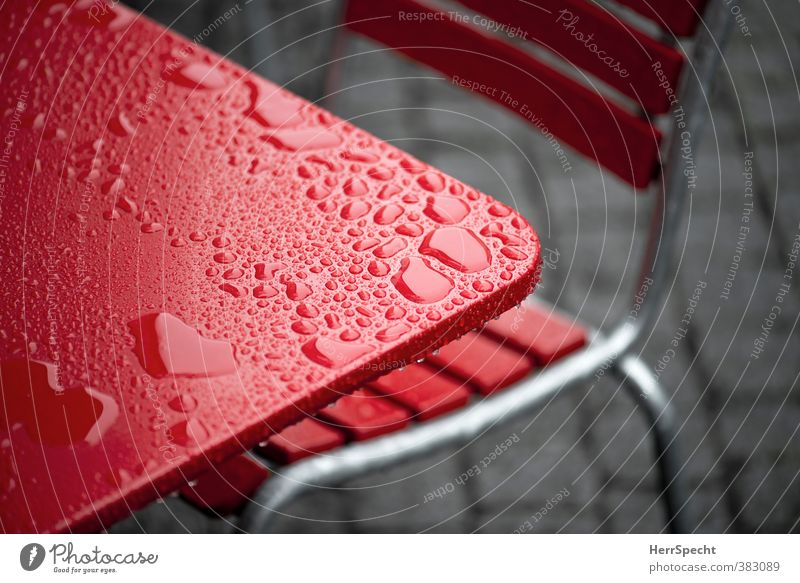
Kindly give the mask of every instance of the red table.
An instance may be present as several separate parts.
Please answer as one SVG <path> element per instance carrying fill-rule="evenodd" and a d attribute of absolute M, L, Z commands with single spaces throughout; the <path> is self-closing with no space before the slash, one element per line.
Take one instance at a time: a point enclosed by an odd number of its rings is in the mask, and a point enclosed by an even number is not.
<path fill-rule="evenodd" d="M 0 453 L 0 525 L 5 532 L 91 530 L 107 524 L 160 495 L 174 490 L 212 464 L 226 460 L 361 383 L 456 338 L 525 298 L 539 275 L 539 247 L 535 231 L 514 211 L 305 101 L 121 7 L 85 1 L 68 10 L 64 4 L 7 2 L 0 11 L 0 26 L 7 41 L 2 68 L 0 235 L 2 250 Z"/>

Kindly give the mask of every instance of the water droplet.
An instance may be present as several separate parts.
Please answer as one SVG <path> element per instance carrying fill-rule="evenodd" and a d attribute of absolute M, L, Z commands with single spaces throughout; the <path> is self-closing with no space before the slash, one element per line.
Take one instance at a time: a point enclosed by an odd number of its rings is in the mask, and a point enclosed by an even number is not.
<path fill-rule="evenodd" d="M 444 177 L 440 174 L 432 172 L 427 172 L 417 179 L 418 183 L 427 191 L 437 193 L 445 189 L 445 182 Z"/>
<path fill-rule="evenodd" d="M 112 133 L 120 137 L 126 137 L 131 135 L 135 132 L 135 127 L 123 112 L 119 112 L 114 116 L 113 116 L 109 122 L 108 127 L 111 132 Z"/>
<path fill-rule="evenodd" d="M 420 253 L 434 257 L 446 265 L 465 273 L 473 273 L 481 271 L 490 266 L 491 256 L 488 248 L 472 231 L 459 227 L 443 227 L 430 232 L 423 241 L 420 247 Z"/>
<path fill-rule="evenodd" d="M 327 338 L 316 338 L 302 345 L 301 350 L 309 359 L 316 363 L 326 367 L 335 369 L 343 367 L 364 356 L 373 350 L 370 345 L 347 342 L 347 343 Z"/>
<path fill-rule="evenodd" d="M 347 342 L 351 342 L 360 338 L 361 334 L 356 330 L 344 330 L 339 336 L 340 339 Z"/>
<path fill-rule="evenodd" d="M 378 260 L 369 263 L 368 268 L 369 273 L 376 277 L 383 277 L 389 273 L 390 267 L 386 262 Z"/>
<path fill-rule="evenodd" d="M 489 214 L 496 217 L 506 217 L 511 213 L 511 209 L 504 204 L 496 202 L 489 206 L 488 211 Z"/>
<path fill-rule="evenodd" d="M 331 193 L 331 189 L 323 185 L 313 185 L 307 189 L 307 196 L 313 200 L 320 200 L 330 195 Z"/>
<path fill-rule="evenodd" d="M 226 270 L 223 274 L 223 279 L 230 280 L 234 280 L 239 279 L 244 276 L 244 272 L 241 268 L 233 268 Z"/>
<path fill-rule="evenodd" d="M 319 310 L 315 306 L 308 304 L 302 304 L 297 307 L 297 313 L 302 317 L 309 318 L 313 318 L 319 315 Z"/>
<path fill-rule="evenodd" d="M 369 238 L 358 241 L 352 245 L 355 251 L 362 251 L 367 250 L 371 248 L 380 243 L 380 240 L 375 238 Z"/>
<path fill-rule="evenodd" d="M 402 259 L 400 271 L 391 278 L 392 283 L 401 294 L 412 301 L 423 304 L 436 302 L 447 296 L 454 287 L 454 283 L 450 278 L 434 269 L 430 265 L 425 259 L 414 257 Z"/>
<path fill-rule="evenodd" d="M 374 220 L 376 224 L 383 225 L 387 225 L 392 223 L 403 214 L 404 208 L 398 204 L 392 203 L 382 207 L 375 213 Z"/>
<path fill-rule="evenodd" d="M 341 217 L 347 220 L 354 220 L 362 217 L 369 213 L 371 206 L 367 201 L 354 201 L 347 204 L 341 209 Z"/>
<path fill-rule="evenodd" d="M 427 205 L 423 212 L 433 220 L 442 224 L 456 224 L 465 218 L 469 212 L 469 206 L 461 199 L 445 195 L 432 196 L 427 199 Z"/>
<path fill-rule="evenodd" d="M 485 280 L 476 280 L 473 284 L 473 288 L 479 292 L 486 293 L 490 292 L 494 289 L 494 285 L 490 282 Z"/>
<path fill-rule="evenodd" d="M 297 126 L 304 120 L 300 114 L 302 102 L 298 99 L 278 89 L 268 89 L 262 90 L 253 82 L 249 80 L 245 83 L 249 86 L 251 93 L 251 102 L 247 114 L 258 123 L 266 127 L 276 127 L 287 128 Z"/>
<path fill-rule="evenodd" d="M 88 387 L 62 387 L 59 383 L 58 369 L 55 365 L 35 360 L 14 359 L 3 362 L 0 366 L 0 377 L 2 381 L 3 397 L 0 401 L 0 414 L 10 427 L 21 423 L 30 438 L 38 442 L 56 446 L 69 445 L 83 442 L 93 445 L 99 443 L 102 436 L 113 423 L 119 414 L 119 408 L 112 397 Z"/>
<path fill-rule="evenodd" d="M 369 188 L 365 181 L 359 178 L 352 177 L 346 181 L 343 187 L 344 193 L 348 196 L 354 197 L 359 196 L 363 196 L 369 192 Z"/>
<path fill-rule="evenodd" d="M 317 330 L 317 326 L 312 323 L 305 320 L 295 322 L 291 325 L 291 329 L 297 333 L 307 335 L 314 334 Z"/>
<path fill-rule="evenodd" d="M 192 418 L 188 420 L 178 422 L 170 428 L 171 435 L 176 443 L 185 447 L 193 447 L 205 441 L 211 436 L 206 426 L 200 420 Z"/>
<path fill-rule="evenodd" d="M 302 282 L 290 282 L 286 284 L 286 293 L 288 298 L 295 301 L 300 301 L 305 299 L 312 294 L 312 289 L 306 284 Z"/>
<path fill-rule="evenodd" d="M 187 394 L 182 394 L 177 396 L 168 402 L 168 405 L 174 410 L 178 412 L 186 413 L 194 411 L 197 407 L 198 403 L 196 399 L 192 396 Z"/>
<path fill-rule="evenodd" d="M 235 262 L 237 258 L 236 254 L 230 251 L 223 251 L 215 254 L 213 258 L 217 263 L 224 264 L 229 264 Z"/>
<path fill-rule="evenodd" d="M 163 225 L 157 222 L 151 222 L 149 223 L 143 223 L 140 228 L 142 233 L 148 234 L 152 234 L 163 230 Z"/>
<path fill-rule="evenodd" d="M 527 254 L 526 254 L 520 250 L 513 247 L 501 247 L 501 253 L 505 256 L 513 260 L 523 260 L 528 258 Z"/>
<path fill-rule="evenodd" d="M 300 128 L 302 129 L 282 130 L 276 130 L 264 138 L 271 144 L 279 148 L 295 152 L 322 149 L 328 149 L 340 145 L 341 139 L 334 133 L 325 129 L 317 128 Z"/>
<path fill-rule="evenodd" d="M 208 64 L 200 62 L 193 62 L 182 65 L 173 71 L 165 69 L 164 78 L 178 85 L 191 89 L 210 90 L 221 89 L 227 85 L 227 80 L 223 73 L 218 68 Z"/>
<path fill-rule="evenodd" d="M 170 313 L 149 314 L 129 323 L 129 328 L 136 339 L 135 352 L 143 368 L 151 375 L 161 377 L 170 375 L 177 376 L 200 377 L 217 376 L 232 373 L 237 369 L 231 344 L 223 340 L 214 340 L 201 336 L 197 330 Z"/>
<path fill-rule="evenodd" d="M 398 306 L 392 306 L 386 310 L 385 317 L 389 320 L 395 320 L 400 319 L 404 317 L 406 313 L 402 307 Z"/>
<path fill-rule="evenodd" d="M 403 169 L 407 172 L 411 174 L 420 174 L 424 172 L 428 169 L 427 165 L 420 161 L 409 157 L 408 157 L 401 160 L 400 164 Z"/>
<path fill-rule="evenodd" d="M 497 222 L 493 222 L 485 226 L 481 231 L 481 235 L 488 237 L 494 237 L 500 240 L 504 245 L 517 246 L 521 246 L 525 244 L 525 241 L 521 238 L 514 235 L 507 234 L 503 232 L 503 225 Z"/>
<path fill-rule="evenodd" d="M 275 296 L 278 292 L 278 290 L 268 284 L 260 284 L 253 289 L 253 295 L 258 299 L 267 299 Z"/>
<path fill-rule="evenodd" d="M 392 257 L 402 250 L 406 248 L 407 244 L 405 240 L 399 237 L 394 237 L 382 245 L 376 248 L 373 252 L 375 256 L 384 259 Z"/>
<path fill-rule="evenodd" d="M 287 268 L 285 264 L 278 262 L 274 262 L 272 263 L 258 263 L 254 265 L 256 279 L 261 280 L 271 280 L 277 271 Z"/>
<path fill-rule="evenodd" d="M 414 223 L 405 223 L 400 225 L 395 229 L 398 234 L 407 236 L 412 237 L 418 237 L 425 231 L 421 225 Z"/>
<path fill-rule="evenodd" d="M 406 333 L 411 330 L 410 326 L 404 323 L 399 323 L 380 330 L 376 335 L 377 339 L 382 342 L 391 342 L 399 338 Z"/>
<path fill-rule="evenodd" d="M 394 177 L 395 173 L 393 169 L 381 166 L 370 168 L 368 172 L 367 171 L 368 176 L 376 180 L 385 181 L 392 179 Z"/>

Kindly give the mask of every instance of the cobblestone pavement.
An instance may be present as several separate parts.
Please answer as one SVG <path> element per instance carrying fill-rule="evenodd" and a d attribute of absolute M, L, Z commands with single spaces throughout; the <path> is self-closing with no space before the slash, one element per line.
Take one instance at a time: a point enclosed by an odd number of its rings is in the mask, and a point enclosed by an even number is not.
<path fill-rule="evenodd" d="M 741 9 L 751 36 L 734 30 L 722 75 L 709 103 L 713 115 L 697 156 L 699 178 L 681 234 L 676 266 L 679 270 L 658 325 L 641 350 L 672 395 L 682 421 L 681 437 L 692 494 L 691 507 L 701 532 L 783 532 L 800 530 L 800 394 L 798 387 L 800 336 L 795 333 L 800 307 L 800 283 L 796 274 L 782 304 L 777 299 L 790 253 L 800 234 L 800 109 L 795 68 L 800 57 L 800 8 L 796 2 L 745 1 Z M 535 225 L 556 264 L 545 271 L 539 294 L 597 327 L 606 326 L 627 309 L 652 197 L 633 197 L 628 189 L 572 153 L 572 170 L 566 175 L 544 139 L 515 116 L 450 85 L 437 74 L 350 36 L 335 53 L 333 33 L 323 32 L 337 23 L 339 3 L 331 2 L 303 10 L 311 1 L 255 1 L 205 40 L 210 46 L 312 100 L 324 97 L 323 64 L 335 55 L 368 52 L 360 57 L 346 59 L 338 71 L 338 92 L 322 103 L 341 116 L 517 208 Z M 278 527 L 291 532 L 512 532 L 528 519 L 536 532 L 651 532 L 663 530 L 664 516 L 658 500 L 648 429 L 635 405 L 610 376 L 553 401 L 533 419 L 495 429 L 470 445 L 365 477 L 337 489 L 314 492 L 294 505 Z M 219 531 L 227 525 L 193 514 L 179 499 L 169 498 L 115 527 L 116 531 Z M 201 2 L 184 12 L 188 3 L 172 1 L 149 7 L 151 16 L 193 37 L 233 2 Z M 424 495 L 452 481 L 512 434 L 520 441 L 478 475 L 429 503 Z M 760 354 L 753 352 L 765 321 L 776 304 L 782 308 Z M 746 237 L 740 238 L 744 210 L 751 199 L 755 205 Z M 678 331 L 688 313 L 691 321 L 685 336 Z M 751 179 L 753 198 L 745 194 Z"/>

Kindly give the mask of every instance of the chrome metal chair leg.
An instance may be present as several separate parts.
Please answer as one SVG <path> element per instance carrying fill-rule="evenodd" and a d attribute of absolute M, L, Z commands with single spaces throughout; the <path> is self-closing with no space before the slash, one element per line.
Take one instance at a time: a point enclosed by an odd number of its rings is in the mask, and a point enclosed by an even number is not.
<path fill-rule="evenodd" d="M 661 495 L 665 504 L 669 528 L 674 533 L 687 533 L 694 529 L 688 506 L 689 494 L 682 471 L 683 467 L 679 446 L 677 417 L 669 398 L 655 376 L 645 362 L 633 355 L 627 355 L 620 360 L 615 371 L 620 377 L 626 388 L 636 399 L 648 418 L 653 437 L 656 459 L 659 469 L 661 484 Z"/>

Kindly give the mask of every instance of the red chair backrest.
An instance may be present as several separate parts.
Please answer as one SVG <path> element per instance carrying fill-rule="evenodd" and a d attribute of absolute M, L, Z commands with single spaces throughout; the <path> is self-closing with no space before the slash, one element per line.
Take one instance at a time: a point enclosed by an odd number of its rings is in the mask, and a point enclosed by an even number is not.
<path fill-rule="evenodd" d="M 345 19 L 347 27 L 446 74 L 454 83 L 486 96 L 514 112 L 546 134 L 551 134 L 638 188 L 647 187 L 660 170 L 660 132 L 649 120 L 649 114 L 661 114 L 668 110 L 682 69 L 683 56 L 679 51 L 652 38 L 597 5 L 585 0 L 537 0 L 534 4 L 517 0 L 455 0 L 478 14 L 473 16 L 424 5 L 414 0 L 349 0 Z M 506 35 L 536 42 L 576 68 L 597 78 L 621 94 L 615 98 L 588 78 L 566 75 L 500 35 L 488 34 L 478 27 L 488 21 L 504 27 Z M 656 8 L 646 12 L 647 1 L 622 0 L 625 4 L 651 18 L 660 14 L 659 6 L 670 5 L 659 25 L 674 32 L 690 30 L 690 14 L 695 19 L 705 0 L 675 0 L 650 3 Z"/>

